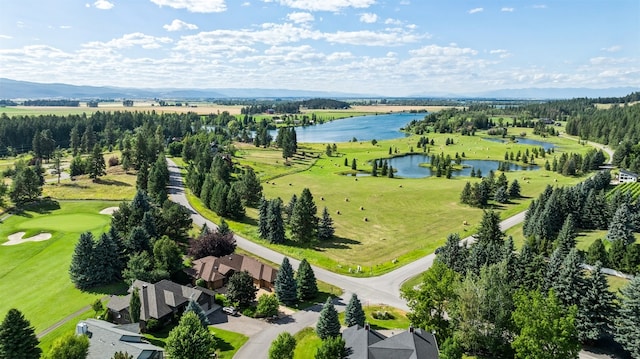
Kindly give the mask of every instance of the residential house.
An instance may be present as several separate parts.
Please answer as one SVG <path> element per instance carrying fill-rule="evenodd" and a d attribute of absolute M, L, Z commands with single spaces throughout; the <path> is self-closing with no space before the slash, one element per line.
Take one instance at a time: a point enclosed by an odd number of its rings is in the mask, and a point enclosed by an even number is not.
<path fill-rule="evenodd" d="M 342 332 L 342 336 L 345 342 L 348 353 L 347 359 L 396 359 L 400 358 L 413 359 L 439 359 L 437 342 L 435 337 L 432 333 L 411 327 L 406 331 L 401 332 L 390 337 L 388 337 L 372 329 L 366 323 L 364 328 L 358 325 L 349 327 Z"/>
<path fill-rule="evenodd" d="M 635 173 L 621 169 L 618 178 L 618 182 L 621 183 L 633 183 L 638 182 L 638 179 L 639 175 Z"/>
<path fill-rule="evenodd" d="M 254 283 L 257 287 L 272 290 L 277 273 L 276 269 L 253 258 L 236 254 L 232 254 L 227 256 L 219 257 L 210 256 L 194 260 L 192 264 L 192 268 L 185 270 L 195 280 L 202 278 L 207 282 L 207 286 L 212 289 L 216 289 L 224 286 L 230 277 L 236 272 L 247 271 L 253 279 Z"/>
<path fill-rule="evenodd" d="M 220 307 L 214 302 L 215 296 L 214 292 L 206 288 L 198 287 L 189 287 L 177 284 L 169 280 L 163 280 L 154 284 L 136 280 L 133 284 L 127 296 L 121 297 L 113 297 L 108 304 L 108 308 L 114 318 L 114 322 L 121 324 L 131 323 L 131 319 L 129 311 L 130 294 L 133 288 L 137 288 L 139 292 L 141 304 L 140 317 L 140 328 L 145 329 L 147 320 L 154 319 L 161 323 L 165 323 L 169 321 L 176 315 L 181 315 L 191 298 L 200 305 L 207 315 Z"/>
<path fill-rule="evenodd" d="M 164 353 L 163 349 L 147 342 L 143 336 L 137 333 L 129 331 L 120 326 L 105 321 L 89 318 L 78 323 L 76 327 L 76 335 L 87 335 L 89 339 L 89 347 L 87 359 L 98 359 L 111 358 L 117 352 L 126 352 L 135 359 L 163 359 Z"/>

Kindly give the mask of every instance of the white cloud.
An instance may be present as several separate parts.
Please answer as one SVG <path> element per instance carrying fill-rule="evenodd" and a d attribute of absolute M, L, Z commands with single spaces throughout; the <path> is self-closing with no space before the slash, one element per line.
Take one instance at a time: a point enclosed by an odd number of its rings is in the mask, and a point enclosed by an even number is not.
<path fill-rule="evenodd" d="M 315 20 L 314 16 L 310 13 L 304 12 L 293 12 L 295 13 L 291 13 L 287 14 L 287 19 L 294 22 L 295 23 L 304 23 L 311 22 Z"/>
<path fill-rule="evenodd" d="M 166 6 L 177 9 L 185 9 L 190 12 L 199 13 L 207 13 L 222 12 L 226 11 L 226 7 L 225 0 L 152 0 L 150 1 L 161 7 Z"/>
<path fill-rule="evenodd" d="M 86 3 L 85 6 L 86 8 L 90 8 L 91 6 L 91 4 L 90 3 Z"/>
<path fill-rule="evenodd" d="M 601 51 L 610 52 L 617 52 L 621 50 L 622 50 L 622 46 L 618 45 L 613 45 L 613 46 L 605 48 L 602 48 Z"/>
<path fill-rule="evenodd" d="M 537 9 L 546 9 L 547 7 L 547 5 L 543 4 L 536 4 L 538 5 L 533 5 L 532 8 Z"/>
<path fill-rule="evenodd" d="M 0 34 L 0 39 L 12 39 L 13 37 L 8 35 L 4 35 Z"/>
<path fill-rule="evenodd" d="M 427 35 L 419 35 L 412 33 L 400 31 L 388 31 L 384 32 L 364 31 L 353 31 L 349 32 L 343 31 L 338 31 L 334 33 L 326 33 L 322 36 L 329 42 L 334 43 L 367 46 L 400 46 L 409 43 L 413 43 L 417 42 L 421 39 L 427 37 Z"/>
<path fill-rule="evenodd" d="M 490 50 L 489 53 L 494 55 L 498 55 L 501 58 L 507 58 L 511 56 L 511 52 L 510 54 L 509 51 L 504 49 L 498 49 L 494 50 Z"/>
<path fill-rule="evenodd" d="M 162 47 L 163 44 L 167 44 L 173 42 L 173 40 L 167 37 L 156 37 L 137 32 L 135 33 L 126 34 L 119 38 L 113 39 L 107 42 L 94 41 L 82 45 L 83 48 L 94 49 L 118 49 L 127 48 L 135 46 L 139 46 L 145 49 L 156 49 Z"/>
<path fill-rule="evenodd" d="M 387 18 L 384 22 L 384 24 L 391 25 L 402 25 L 403 22 L 400 20 L 391 18 Z"/>
<path fill-rule="evenodd" d="M 469 14 L 473 14 L 481 12 L 485 11 L 484 10 L 484 9 L 480 7 L 476 8 L 474 8 L 469 10 L 468 12 Z"/>
<path fill-rule="evenodd" d="M 174 19 L 171 23 L 172 24 L 167 24 L 163 26 L 163 28 L 170 32 L 174 31 L 187 30 L 193 30 L 198 29 L 198 25 L 188 23 L 178 19 Z"/>
<path fill-rule="evenodd" d="M 94 2 L 94 6 L 98 9 L 104 10 L 108 10 L 114 7 L 114 4 L 106 0 L 98 0 Z"/>
<path fill-rule="evenodd" d="M 420 56 L 445 56 L 450 57 L 455 56 L 470 55 L 474 56 L 478 54 L 478 51 L 470 48 L 461 48 L 456 46 L 452 46 L 444 47 L 436 45 L 429 45 L 423 47 L 419 49 L 409 51 L 411 55 Z"/>
<path fill-rule="evenodd" d="M 244 1 L 241 5 L 241 6 L 246 7 L 251 5 L 251 3 L 247 1 L 245 3 Z"/>
<path fill-rule="evenodd" d="M 513 12 L 515 9 L 512 7 L 502 7 L 501 10 L 503 12 Z"/>
<path fill-rule="evenodd" d="M 376 0 L 262 0 L 265 2 L 277 2 L 283 6 L 310 11 L 324 11 L 337 12 L 344 8 L 367 8 L 372 5 L 375 4 Z"/>
<path fill-rule="evenodd" d="M 61 29 L 70 29 L 73 27 L 69 25 L 62 25 L 58 27 Z"/>
<path fill-rule="evenodd" d="M 410 5 L 410 1 L 408 0 L 403 0 L 398 4 L 403 5 Z"/>
<path fill-rule="evenodd" d="M 360 17 L 360 21 L 364 23 L 373 23 L 377 22 L 378 18 L 377 14 L 373 13 L 362 13 Z"/>

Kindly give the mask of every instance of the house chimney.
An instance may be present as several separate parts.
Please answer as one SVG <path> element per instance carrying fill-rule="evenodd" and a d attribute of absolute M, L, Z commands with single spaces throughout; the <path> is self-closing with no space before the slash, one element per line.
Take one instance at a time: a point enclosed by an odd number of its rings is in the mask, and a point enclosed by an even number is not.
<path fill-rule="evenodd" d="M 412 324 L 410 324 L 409 328 L 409 332 L 412 333 L 414 333 L 414 328 Z"/>
<path fill-rule="evenodd" d="M 365 322 L 364 324 L 364 328 L 367 332 L 368 331 L 370 330 L 370 326 L 368 322 Z"/>

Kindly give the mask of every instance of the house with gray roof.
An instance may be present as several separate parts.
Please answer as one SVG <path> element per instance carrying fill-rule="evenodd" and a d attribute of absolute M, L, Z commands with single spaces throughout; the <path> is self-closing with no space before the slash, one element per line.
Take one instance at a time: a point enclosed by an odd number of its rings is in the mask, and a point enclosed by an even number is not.
<path fill-rule="evenodd" d="M 364 328 L 358 325 L 347 328 L 342 332 L 342 336 L 345 342 L 348 353 L 347 359 L 438 359 L 439 355 L 438 348 L 435 336 L 431 333 L 423 330 L 411 327 L 406 331 L 401 332 L 390 337 L 388 337 L 370 328 L 366 323 Z"/>
<path fill-rule="evenodd" d="M 89 347 L 87 359 L 98 359 L 111 358 L 117 352 L 125 352 L 137 359 L 163 359 L 164 355 L 164 349 L 148 343 L 142 335 L 123 329 L 119 326 L 105 321 L 90 318 L 82 321 L 76 326 L 76 335 L 86 335 L 89 339 Z"/>
<path fill-rule="evenodd" d="M 619 174 L 618 177 L 618 182 L 621 183 L 633 183 L 638 182 L 639 175 L 635 173 L 622 169 L 621 169 Z"/>
<path fill-rule="evenodd" d="M 176 315 L 182 314 L 190 299 L 198 303 L 207 315 L 220 307 L 214 303 L 215 293 L 209 289 L 196 286 L 194 287 L 189 287 L 178 284 L 169 280 L 163 280 L 153 284 L 138 280 L 136 280 L 132 285 L 127 296 L 121 297 L 112 297 L 107 306 L 115 322 L 119 324 L 124 324 L 131 323 L 129 311 L 129 304 L 131 296 L 131 291 L 136 288 L 140 296 L 141 305 L 140 314 L 140 328 L 145 329 L 147 320 L 154 319 L 163 324 L 169 321 Z"/>

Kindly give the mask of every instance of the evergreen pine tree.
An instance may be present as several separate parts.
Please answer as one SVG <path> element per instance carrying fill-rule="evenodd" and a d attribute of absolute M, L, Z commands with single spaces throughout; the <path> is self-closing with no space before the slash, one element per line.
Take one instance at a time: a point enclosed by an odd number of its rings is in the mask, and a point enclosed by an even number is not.
<path fill-rule="evenodd" d="M 329 214 L 327 207 L 324 207 L 323 211 L 322 216 L 318 224 L 318 229 L 317 234 L 320 241 L 328 240 L 333 238 L 334 232 L 333 221 Z"/>
<path fill-rule="evenodd" d="M 566 218 L 556 240 L 556 246 L 562 253 L 565 257 L 576 245 L 576 239 L 574 216 L 570 213 Z"/>
<path fill-rule="evenodd" d="M 301 241 L 316 237 L 315 236 L 317 229 L 318 218 L 316 217 L 317 209 L 313 200 L 313 196 L 308 188 L 304 188 L 293 209 L 290 221 L 291 232 L 294 239 Z"/>
<path fill-rule="evenodd" d="M 515 178 L 509 187 L 508 193 L 510 198 L 520 198 L 521 196 L 521 189 L 518 181 L 517 180 Z"/>
<path fill-rule="evenodd" d="M 189 299 L 188 303 L 184 311 L 184 314 L 191 312 L 195 313 L 198 317 L 202 325 L 202 326 L 206 328 L 210 323 L 208 318 L 203 309 L 195 300 L 191 299 Z"/>
<path fill-rule="evenodd" d="M 227 200 L 230 188 L 226 183 L 222 181 L 217 181 L 213 187 L 210 203 L 210 207 L 217 215 L 222 216 L 226 216 L 228 207 Z"/>
<path fill-rule="evenodd" d="M 466 182 L 462 192 L 461 191 L 460 199 L 461 203 L 466 204 L 470 204 L 470 203 L 472 196 L 472 191 L 470 182 Z"/>
<path fill-rule="evenodd" d="M 126 253 L 130 255 L 142 252 L 143 251 L 148 251 L 150 248 L 149 235 L 142 226 L 138 225 L 133 228 L 128 236 L 124 239 L 124 245 Z"/>
<path fill-rule="evenodd" d="M 261 202 L 260 201 L 262 194 L 263 189 L 261 184 L 257 176 L 251 167 L 247 167 L 241 179 L 242 198 L 245 204 L 249 206 L 254 206 Z"/>
<path fill-rule="evenodd" d="M 559 300 L 567 307 L 574 305 L 579 307 L 580 301 L 585 291 L 585 283 L 584 272 L 582 266 L 583 261 L 579 251 L 574 248 L 569 253 L 564 260 L 558 277 L 553 286 Z"/>
<path fill-rule="evenodd" d="M 268 226 L 268 217 L 267 215 L 270 202 L 263 197 L 262 197 L 260 202 L 259 209 L 258 228 L 258 232 L 261 238 L 268 238 L 269 233 Z"/>
<path fill-rule="evenodd" d="M 320 316 L 316 325 L 316 332 L 319 337 L 323 340 L 333 337 L 338 337 L 340 334 L 340 325 L 337 312 L 332 302 L 332 298 L 329 297 L 323 307 L 320 313 Z"/>
<path fill-rule="evenodd" d="M 620 301 L 620 307 L 615 322 L 615 340 L 622 345 L 624 349 L 628 351 L 633 358 L 640 358 L 640 276 L 635 276 L 627 285 L 620 290 L 622 297 Z"/>
<path fill-rule="evenodd" d="M 564 261 L 566 254 L 562 252 L 561 248 L 557 248 L 552 254 L 550 258 L 546 269 L 544 281 L 544 285 L 543 290 L 545 292 L 554 287 L 555 283 L 560 279 L 559 277 L 562 269 L 562 265 Z"/>
<path fill-rule="evenodd" d="M 372 166 L 372 175 L 373 177 L 377 177 L 378 175 L 378 167 L 377 160 L 374 160 Z"/>
<path fill-rule="evenodd" d="M 594 267 L 590 276 L 586 279 L 584 295 L 582 296 L 576 320 L 576 327 L 580 341 L 584 343 L 592 343 L 604 337 L 610 330 L 612 326 L 612 320 L 616 312 L 615 304 L 616 302 L 616 296 L 608 290 L 608 282 L 601 270 L 601 265 L 598 261 Z"/>
<path fill-rule="evenodd" d="M 97 143 L 93 148 L 91 156 L 89 160 L 89 177 L 95 181 L 101 176 L 106 175 L 106 164 L 100 147 Z"/>
<path fill-rule="evenodd" d="M 221 219 L 220 224 L 217 231 L 222 235 L 225 235 L 231 232 L 231 231 L 227 222 L 223 219 Z"/>
<path fill-rule="evenodd" d="M 354 325 L 359 325 L 363 328 L 365 320 L 365 315 L 360 300 L 354 292 L 351 297 L 345 310 L 345 326 L 350 327 Z"/>
<path fill-rule="evenodd" d="M 394 170 L 392 166 L 390 165 L 388 169 L 387 176 L 389 178 L 394 178 Z"/>
<path fill-rule="evenodd" d="M 71 279 L 77 288 L 82 289 L 86 289 L 96 285 L 94 274 L 97 269 L 93 254 L 94 244 L 93 236 L 91 232 L 86 232 L 81 234 L 78 242 L 75 247 L 72 257 L 69 271 Z"/>
<path fill-rule="evenodd" d="M 466 268 L 468 252 L 466 246 L 460 246 L 460 237 L 458 233 L 448 235 L 445 245 L 440 248 L 436 256 L 437 260 L 442 262 L 448 267 L 458 273 L 463 274 Z"/>
<path fill-rule="evenodd" d="M 601 239 L 597 238 L 590 246 L 587 253 L 586 258 L 586 262 L 591 265 L 595 265 L 599 261 L 604 267 L 608 267 L 608 255 L 605 247 Z"/>
<path fill-rule="evenodd" d="M 132 323 L 136 323 L 140 321 L 141 302 L 139 290 L 137 287 L 132 287 L 131 294 L 129 304 L 129 311 L 130 319 Z"/>
<path fill-rule="evenodd" d="M 294 272 L 288 258 L 285 257 L 277 273 L 275 281 L 274 288 L 280 302 L 291 306 L 297 302 L 297 284 L 294 277 Z"/>
<path fill-rule="evenodd" d="M 286 223 L 288 224 L 290 221 L 293 211 L 294 208 L 297 201 L 297 195 L 293 194 L 288 204 L 284 207 L 284 211 L 286 215 Z"/>
<path fill-rule="evenodd" d="M 226 207 L 225 211 L 226 215 L 233 219 L 242 219 L 245 215 L 245 209 L 242 204 L 241 194 L 238 191 L 236 184 L 234 183 L 230 188 L 227 194 L 226 201 Z"/>
<path fill-rule="evenodd" d="M 296 276 L 297 294 L 297 298 L 301 301 L 312 299 L 316 297 L 318 293 L 317 283 L 315 275 L 312 268 L 305 257 L 300 263 Z"/>
<path fill-rule="evenodd" d="M 36 359 L 40 358 L 41 350 L 38 346 L 39 343 L 34 330 L 30 323 L 19 310 L 11 308 L 7 313 L 0 327 L 0 359 Z"/>
<path fill-rule="evenodd" d="M 98 284 L 108 284 L 114 282 L 120 278 L 123 266 L 121 262 L 120 253 L 118 245 L 111 235 L 108 233 L 103 233 L 95 244 L 93 254 L 96 261 L 101 264 L 96 266 L 95 279 Z"/>
<path fill-rule="evenodd" d="M 268 233 L 267 238 L 271 243 L 280 244 L 284 243 L 286 239 L 285 236 L 285 231 L 284 222 L 282 218 L 281 202 L 279 198 L 268 201 L 269 203 L 267 213 L 267 229 Z"/>
<path fill-rule="evenodd" d="M 609 265 L 615 269 L 621 270 L 623 266 L 624 260 L 627 250 L 627 246 L 624 241 L 620 240 L 614 241 L 609 249 L 608 257 L 608 261 Z"/>
<path fill-rule="evenodd" d="M 507 203 L 508 201 L 509 196 L 508 195 L 506 186 L 501 186 L 496 189 L 496 192 L 494 196 L 494 200 L 499 203 Z"/>
<path fill-rule="evenodd" d="M 633 243 L 635 239 L 633 232 L 633 225 L 631 215 L 629 211 L 629 207 L 626 203 L 622 203 L 617 209 L 610 224 L 606 237 L 607 240 L 612 241 L 621 240 L 626 245 Z"/>

